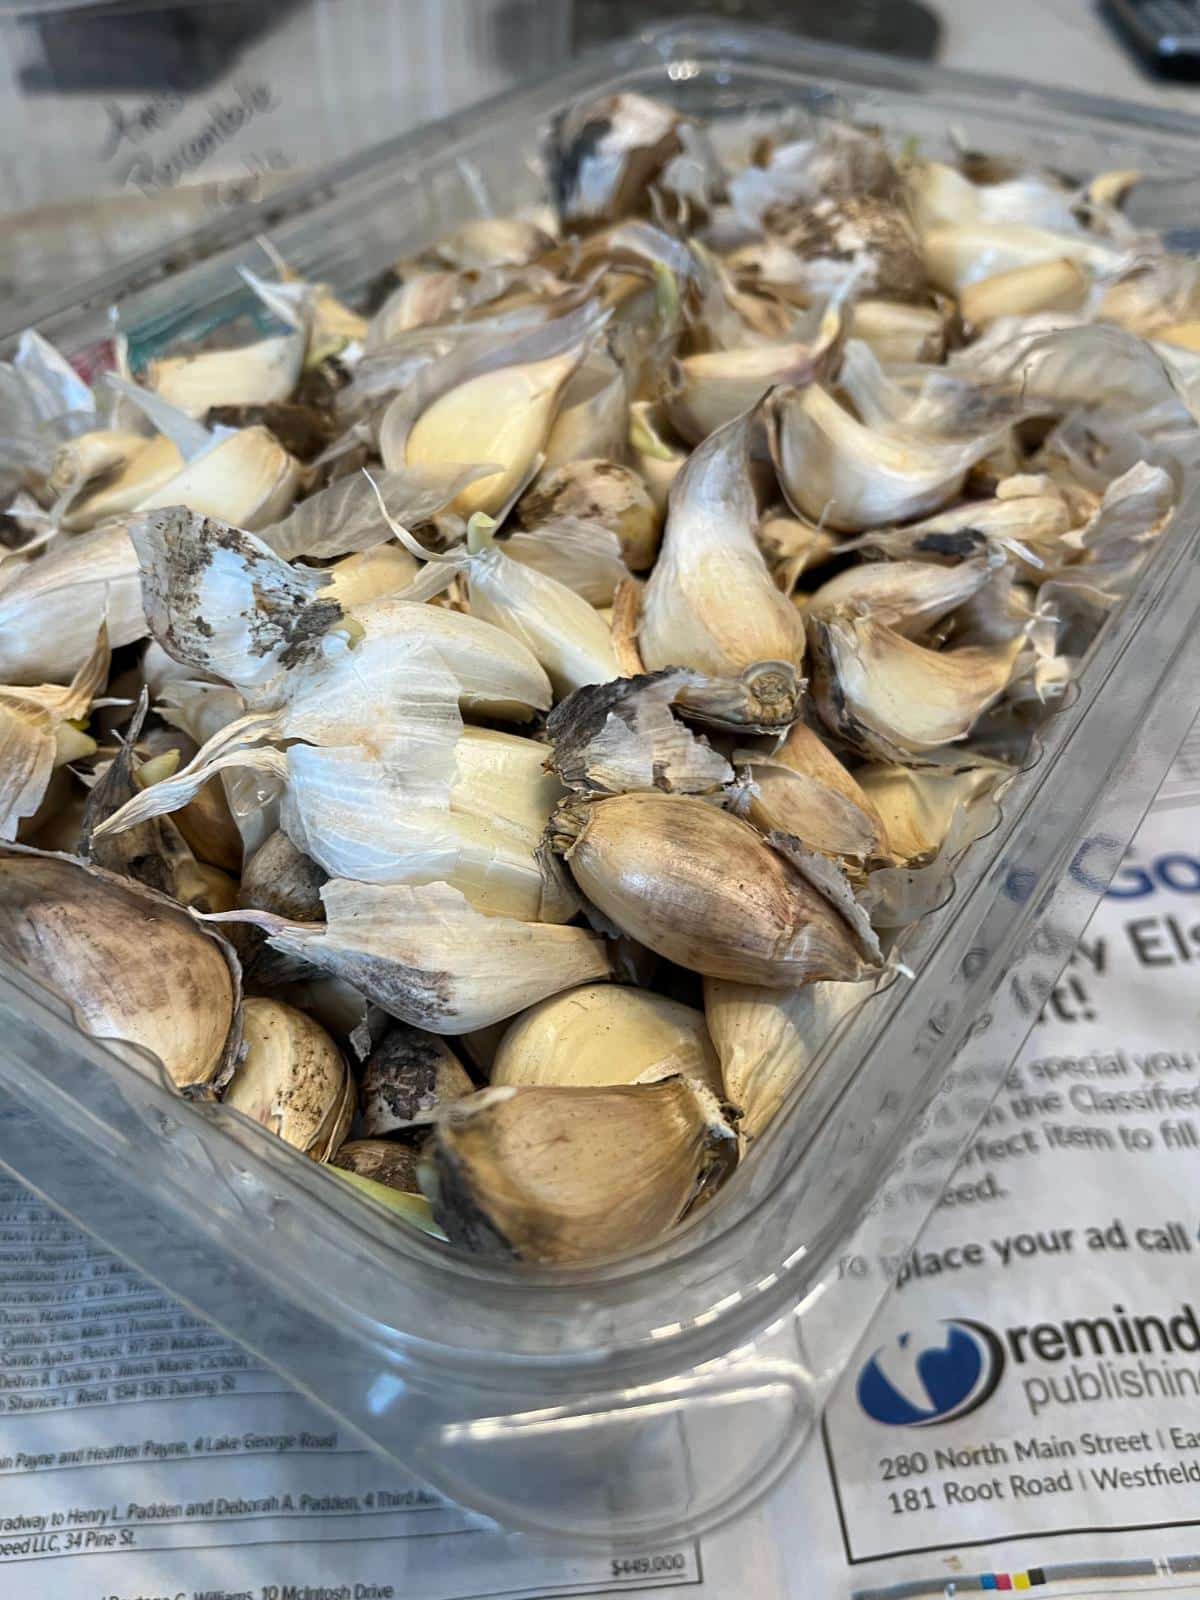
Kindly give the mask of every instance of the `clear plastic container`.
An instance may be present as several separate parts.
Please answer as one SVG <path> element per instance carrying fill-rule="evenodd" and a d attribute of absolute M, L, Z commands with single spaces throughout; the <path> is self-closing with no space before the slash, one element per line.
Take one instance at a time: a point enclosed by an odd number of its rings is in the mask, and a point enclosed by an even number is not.
<path fill-rule="evenodd" d="M 909 1246 L 1024 1038 L 1188 728 L 1200 688 L 1200 484 L 1188 481 L 1175 520 L 1088 654 L 1069 704 L 1047 724 L 1034 761 L 1007 791 L 993 831 L 966 854 L 950 902 L 923 919 L 905 955 L 917 977 L 892 981 L 828 1045 L 814 1086 L 784 1112 L 717 1200 L 673 1234 L 603 1268 L 514 1270 L 476 1262 L 402 1228 L 333 1178 L 224 1107 L 189 1105 L 76 1030 L 67 1009 L 19 972 L 0 966 L 0 1162 L 96 1236 L 241 1341 L 358 1433 L 453 1497 L 510 1525 L 583 1543 L 663 1544 L 735 1513 L 768 1487 L 793 1456 L 886 1287 L 876 1264 Z M 617 46 L 546 83 L 390 144 L 281 199 L 273 214 L 223 224 L 44 313 L 43 331 L 79 355 L 106 334 L 111 300 L 145 349 L 214 321 L 239 306 L 235 261 L 255 259 L 251 234 L 265 227 L 295 268 L 352 292 L 393 258 L 488 204 L 507 209 L 538 194 L 530 157 L 547 116 L 577 96 L 632 86 L 707 114 L 789 105 L 881 124 L 938 151 L 953 133 L 979 146 L 1082 173 L 1109 167 L 1192 172 L 1200 125 L 1186 119 L 832 51 L 780 35 L 696 24 Z"/>

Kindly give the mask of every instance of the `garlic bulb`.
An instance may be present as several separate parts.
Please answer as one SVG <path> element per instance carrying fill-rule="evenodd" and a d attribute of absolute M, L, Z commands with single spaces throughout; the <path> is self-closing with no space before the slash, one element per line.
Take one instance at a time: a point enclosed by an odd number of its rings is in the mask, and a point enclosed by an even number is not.
<path fill-rule="evenodd" d="M 374 1139 L 432 1124 L 440 1108 L 473 1092 L 474 1084 L 444 1038 L 401 1023 L 393 1023 L 366 1061 L 362 1075 L 360 1124 L 364 1138 Z"/>
<path fill-rule="evenodd" d="M 868 985 L 820 981 L 786 992 L 708 977 L 704 981 L 705 1019 L 718 1056 L 729 1102 L 742 1112 L 737 1125 L 741 1138 L 749 1143 L 762 1134 L 790 1095 L 798 1093 L 811 1077 L 812 1059 L 830 1038 L 837 1024 L 869 996 Z"/>
<path fill-rule="evenodd" d="M 210 1083 L 221 1076 L 235 1057 L 239 1039 L 240 976 L 231 948 L 165 897 L 65 856 L 42 855 L 8 848 L 0 856 L 0 951 L 65 998 L 86 1030 L 98 1038 L 127 1041 L 157 1057 L 176 1086 Z"/>
<path fill-rule="evenodd" d="M 827 977 L 855 981 L 871 970 L 850 924 L 746 823 L 697 798 L 631 793 L 584 805 L 566 804 L 552 820 L 556 847 L 562 851 L 581 890 L 617 927 L 662 956 L 696 972 L 783 988 Z"/>
<path fill-rule="evenodd" d="M 775 586 L 754 537 L 758 513 L 749 479 L 751 416 L 743 416 L 710 436 L 691 456 L 673 487 L 660 557 L 645 588 L 638 644 L 648 670 L 684 665 L 716 677 L 735 678 L 746 669 L 756 670 L 763 706 L 773 705 L 777 725 L 786 726 L 794 719 L 799 664 L 804 657 L 804 629 L 793 607 Z"/>
<path fill-rule="evenodd" d="M 614 984 L 587 984 L 540 1002 L 511 1023 L 503 1035 L 489 1074 L 492 1085 L 591 1086 L 648 1082 L 677 1074 L 701 1082 L 719 1098 L 723 1092 L 720 1070 L 701 1012 L 657 994 Z"/>
<path fill-rule="evenodd" d="M 814 674 L 814 700 L 826 727 L 855 748 L 884 759 L 902 762 L 966 737 L 979 717 L 1005 690 L 1022 643 L 1019 638 L 995 646 L 943 651 L 928 650 L 875 620 L 848 615 L 813 621 Z"/>
<path fill-rule="evenodd" d="M 651 1084 L 594 1088 L 509 1087 L 488 1089 L 453 1105 L 441 1119 L 422 1168 L 422 1184 L 449 1239 L 478 1253 L 548 1263 L 569 1264 L 603 1258 L 657 1237 L 716 1186 L 736 1160 L 736 1141 L 710 1092 L 682 1077 Z"/>
<path fill-rule="evenodd" d="M 328 1161 L 344 1140 L 353 1116 L 354 1089 L 346 1064 L 331 1036 L 307 1015 L 276 1000 L 252 997 L 245 1000 L 242 1010 L 243 1054 L 232 1079 L 222 1095 L 223 1103 L 246 1115 L 315 1161 Z"/>
<path fill-rule="evenodd" d="M 486 916 L 473 909 L 463 894 L 443 882 L 413 886 L 380 886 L 333 879 L 321 890 L 327 922 L 314 925 L 293 923 L 265 912 L 243 911 L 229 914 L 230 920 L 245 920 L 265 929 L 271 947 L 304 959 L 322 970 L 347 979 L 392 1016 L 435 1033 L 460 1034 L 503 1019 L 560 990 L 609 976 L 609 960 L 602 941 L 581 929 Z"/>
<path fill-rule="evenodd" d="M 635 472 L 611 460 L 576 459 L 543 472 L 518 502 L 514 512 L 520 525 L 528 530 L 559 518 L 576 518 L 602 526 L 618 536 L 622 558 L 630 569 L 638 572 L 652 565 L 658 548 L 661 519 L 658 509 Z"/>

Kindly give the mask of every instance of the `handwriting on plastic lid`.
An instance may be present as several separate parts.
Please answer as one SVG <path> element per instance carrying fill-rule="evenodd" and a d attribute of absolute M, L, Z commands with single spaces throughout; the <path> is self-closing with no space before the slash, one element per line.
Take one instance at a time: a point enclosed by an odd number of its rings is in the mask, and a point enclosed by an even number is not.
<path fill-rule="evenodd" d="M 206 119 L 196 131 L 185 136 L 162 155 L 144 146 L 178 119 L 194 102 L 174 93 L 156 97 L 129 111 L 112 102 L 105 103 L 109 121 L 99 156 L 105 161 L 116 161 L 116 181 L 150 194 L 172 187 L 202 167 L 252 121 L 277 108 L 281 102 L 272 86 L 264 81 L 234 84 L 231 98 L 208 103 Z"/>

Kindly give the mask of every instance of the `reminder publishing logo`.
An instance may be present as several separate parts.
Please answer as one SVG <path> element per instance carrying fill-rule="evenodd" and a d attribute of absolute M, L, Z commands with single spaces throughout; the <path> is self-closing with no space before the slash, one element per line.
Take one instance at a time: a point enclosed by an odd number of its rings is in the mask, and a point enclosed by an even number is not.
<path fill-rule="evenodd" d="M 978 1409 L 995 1391 L 1004 1369 L 1005 1351 L 994 1331 L 977 1321 L 947 1318 L 906 1332 L 874 1352 L 859 1372 L 856 1395 L 863 1412 L 881 1424 L 923 1428 L 963 1417 Z"/>

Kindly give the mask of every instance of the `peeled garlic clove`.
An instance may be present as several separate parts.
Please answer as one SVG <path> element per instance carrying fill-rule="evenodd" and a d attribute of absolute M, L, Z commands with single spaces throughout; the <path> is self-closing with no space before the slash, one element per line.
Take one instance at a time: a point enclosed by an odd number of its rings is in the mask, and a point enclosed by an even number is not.
<path fill-rule="evenodd" d="M 510 824 L 540 838 L 555 806 L 565 795 L 559 779 L 546 770 L 549 755 L 546 744 L 491 729 L 465 727 L 455 747 L 455 777 L 450 792 L 450 805 L 456 810 Z"/>
<path fill-rule="evenodd" d="M 242 1014 L 243 1056 L 222 1097 L 224 1104 L 246 1115 L 301 1152 L 317 1160 L 328 1160 L 342 1139 L 335 1136 L 345 1124 L 344 1107 L 348 1068 L 331 1035 L 301 1011 L 276 1000 L 253 997 L 244 1001 Z"/>
<path fill-rule="evenodd" d="M 577 518 L 600 525 L 617 535 L 624 561 L 631 570 L 640 571 L 652 565 L 659 543 L 661 518 L 653 500 L 634 471 L 608 460 L 575 460 L 542 473 L 516 504 L 515 515 L 520 526 L 529 530 L 562 517 Z"/>
<path fill-rule="evenodd" d="M 755 405 L 767 390 L 778 384 L 802 385 L 811 379 L 815 371 L 814 350 L 807 344 L 776 344 L 700 353 L 679 359 L 672 365 L 671 386 L 664 404 L 670 421 L 684 439 L 696 444 Z"/>
<path fill-rule="evenodd" d="M 617 460 L 624 456 L 629 426 L 629 400 L 627 382 L 623 369 L 605 350 L 594 350 L 586 358 L 563 390 L 559 411 L 543 449 L 545 471 L 576 460 Z"/>
<path fill-rule="evenodd" d="M 609 962 L 603 941 L 578 928 L 486 916 L 473 909 L 463 894 L 443 882 L 414 886 L 382 886 L 334 879 L 321 891 L 328 921 L 322 925 L 295 924 L 262 912 L 238 912 L 231 916 L 265 928 L 270 945 L 347 980 L 392 1016 L 438 1034 L 461 1034 L 506 1018 L 557 991 L 609 976 Z"/>
<path fill-rule="evenodd" d="M 99 1038 L 128 1041 L 156 1055 L 177 1087 L 208 1083 L 220 1077 L 236 1056 L 239 1038 L 240 975 L 231 947 L 165 897 L 65 856 L 46 856 L 7 848 L 0 856 L 0 950 L 66 999 L 87 1031 Z"/>
<path fill-rule="evenodd" d="M 241 875 L 238 903 L 243 908 L 267 910 L 293 921 L 319 921 L 324 914 L 319 890 L 328 879 L 328 874 L 295 846 L 282 830 L 276 830 L 247 860 Z"/>
<path fill-rule="evenodd" d="M 1067 259 L 1099 275 L 1113 272 L 1121 263 L 1121 252 L 1086 233 L 1072 234 L 1017 222 L 975 222 L 959 225 L 936 225 L 922 234 L 921 247 L 928 276 L 938 288 L 956 296 L 977 281 L 1026 267 Z"/>
<path fill-rule="evenodd" d="M 492 1085 L 593 1087 L 653 1081 L 676 1074 L 700 1081 L 719 1098 L 723 1092 L 720 1069 L 700 1011 L 648 991 L 611 984 L 591 984 L 548 998 L 508 1025 L 489 1073 Z"/>
<path fill-rule="evenodd" d="M 804 628 L 795 610 L 775 586 L 755 538 L 757 508 L 751 486 L 749 448 L 752 419 L 748 414 L 714 433 L 692 454 L 673 488 L 661 552 L 644 592 L 638 641 L 643 661 L 650 671 L 671 666 L 690 667 L 715 677 L 736 678 L 746 669 L 772 663 L 779 683 L 776 704 L 780 726 L 793 721 L 798 667 L 804 656 Z"/>
<path fill-rule="evenodd" d="M 563 225 L 592 225 L 616 219 L 638 208 L 646 190 L 671 159 L 682 151 L 680 131 L 683 120 L 674 110 L 638 94 L 626 92 L 605 99 L 576 104 L 557 117 L 552 127 L 548 153 L 550 179 L 556 210 Z"/>
<path fill-rule="evenodd" d="M 656 953 L 695 972 L 784 988 L 822 978 L 857 980 L 870 970 L 859 954 L 856 941 L 846 921 L 746 823 L 700 799 L 638 793 L 560 808 L 551 825 L 555 847 L 562 851 L 581 890 L 612 923 Z"/>
<path fill-rule="evenodd" d="M 810 983 L 789 993 L 707 977 L 704 981 L 705 1014 L 710 1036 L 719 1057 L 728 1100 L 743 1113 L 737 1125 L 740 1136 L 749 1142 L 761 1135 L 790 1095 L 800 1092 L 810 1079 L 813 1059 L 832 1035 L 838 1023 L 869 996 L 867 985 L 829 982 Z"/>
<path fill-rule="evenodd" d="M 521 366 L 501 367 L 470 379 L 437 398 L 413 423 L 404 442 L 404 465 L 434 469 L 460 465 L 490 464 L 497 470 L 457 494 L 450 508 L 465 518 L 477 512 L 498 513 L 524 481 L 547 438 L 564 387 L 580 363 L 581 351 L 573 351 Z M 385 464 L 391 467 L 401 464 L 393 460 L 381 433 Z"/>
<path fill-rule="evenodd" d="M 552 710 L 545 729 L 554 749 L 547 759 L 565 785 L 585 796 L 609 795 L 638 790 L 708 794 L 733 779 L 733 772 L 726 760 L 670 713 L 682 687 L 703 681 L 699 675 L 677 670 L 619 680 L 578 690 Z"/>
<path fill-rule="evenodd" d="M 657 1083 L 596 1088 L 507 1087 L 484 1090 L 447 1110 L 426 1153 L 421 1177 L 437 1218 L 452 1242 L 473 1253 L 566 1265 L 612 1255 L 658 1237 L 719 1183 L 736 1159 L 736 1140 L 709 1091 L 680 1077 Z"/>
<path fill-rule="evenodd" d="M 921 516 L 946 504 L 960 492 L 968 468 L 994 446 L 995 434 L 952 440 L 864 426 L 817 384 L 802 390 L 777 389 L 766 401 L 773 456 L 787 500 L 801 515 L 837 529 L 854 531 Z"/>
<path fill-rule="evenodd" d="M 633 464 L 660 513 L 666 511 L 670 491 L 687 458 L 683 450 L 664 441 L 653 415 L 653 409 L 648 402 L 634 402 L 630 408 L 629 448 Z"/>
<path fill-rule="evenodd" d="M 871 618 L 844 616 L 812 621 L 814 660 L 813 690 L 816 706 L 827 727 L 854 748 L 886 760 L 903 761 L 966 737 L 976 720 L 1005 692 L 1022 642 L 1019 638 L 994 646 L 945 651 L 925 649 Z"/>
<path fill-rule="evenodd" d="M 969 767 L 956 771 L 952 768 L 912 768 L 891 764 L 871 764 L 861 767 L 855 776 L 883 819 L 893 851 L 900 858 L 911 863 L 928 860 L 938 853 L 950 830 L 956 811 L 990 792 L 1005 774 L 1005 770 L 990 766 Z"/>
<path fill-rule="evenodd" d="M 238 349 L 202 351 L 192 355 L 151 361 L 145 373 L 146 386 L 190 417 L 202 420 L 213 405 L 262 405 L 289 399 L 300 376 L 307 342 L 303 335 L 293 332 Z"/>
<path fill-rule="evenodd" d="M 100 623 L 106 622 L 109 641 L 114 649 L 143 637 L 148 630 L 143 611 L 138 557 L 125 528 L 118 526 L 73 538 L 31 561 L 0 589 L 0 682 L 19 685 L 65 683 L 87 660 L 94 647 Z"/>
<path fill-rule="evenodd" d="M 194 515 L 215 517 L 250 532 L 281 519 L 294 500 L 300 481 L 301 465 L 286 452 L 265 427 L 255 426 L 240 429 L 185 465 L 181 471 L 138 500 L 134 509 L 143 512 L 185 505 Z"/>
<path fill-rule="evenodd" d="M 439 241 L 434 248 L 436 255 L 449 264 L 460 269 L 481 269 L 496 266 L 528 264 L 553 247 L 554 240 L 535 224 L 521 218 L 490 217 L 476 219 L 463 223 L 449 236 Z"/>
<path fill-rule="evenodd" d="M 985 558 L 974 558 L 949 567 L 918 561 L 877 562 L 854 566 L 835 576 L 808 598 L 804 606 L 806 615 L 815 617 L 841 608 L 868 615 L 906 637 L 915 637 L 974 596 L 990 579 L 998 563 Z"/>
<path fill-rule="evenodd" d="M 1011 315 L 1021 316 L 1040 311 L 1075 311 L 1084 306 L 1091 280 L 1076 262 L 1061 258 L 1015 268 L 979 279 L 963 287 L 959 295 L 959 304 L 963 320 L 973 327 L 980 327 L 1000 316 Z"/>
<path fill-rule="evenodd" d="M 849 309 L 847 337 L 864 341 L 885 364 L 938 362 L 944 354 L 946 335 L 946 317 L 939 309 L 884 300 L 857 299 Z"/>
<path fill-rule="evenodd" d="M 475 1085 L 443 1037 L 395 1022 L 368 1058 L 362 1071 L 360 1127 L 364 1138 L 373 1139 L 431 1124 L 442 1107 L 473 1092 Z"/>
<path fill-rule="evenodd" d="M 328 569 L 330 580 L 326 595 L 346 609 L 385 595 L 400 592 L 410 584 L 418 571 L 418 563 L 409 553 L 396 545 L 390 543 L 376 546 L 372 549 L 345 557 Z"/>

